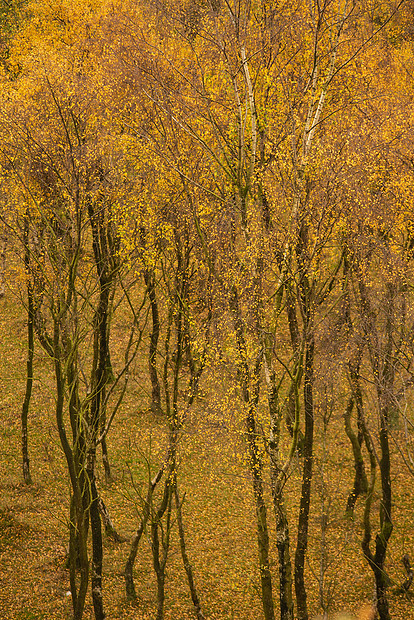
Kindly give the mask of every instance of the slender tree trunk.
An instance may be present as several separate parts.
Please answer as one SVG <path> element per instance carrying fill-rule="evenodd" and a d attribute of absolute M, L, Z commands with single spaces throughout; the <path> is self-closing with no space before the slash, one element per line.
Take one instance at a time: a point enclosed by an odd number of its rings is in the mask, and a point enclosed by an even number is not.
<path fill-rule="evenodd" d="M 155 289 L 154 274 L 152 271 L 146 270 L 144 274 L 145 284 L 146 284 L 150 301 L 152 320 L 152 327 L 150 339 L 149 356 L 149 372 L 152 390 L 151 395 L 151 408 L 154 413 L 160 413 L 161 409 L 161 392 L 157 368 L 157 354 L 160 329 L 159 315 L 157 298 Z"/>
<path fill-rule="evenodd" d="M 90 504 L 90 511 L 92 538 L 92 596 L 96 620 L 102 620 L 106 617 L 103 608 L 102 577 L 103 544 L 102 537 L 102 527 L 99 509 L 99 497 L 96 489 L 95 476 L 96 448 L 100 431 L 104 422 L 105 408 L 105 390 L 111 371 L 109 348 L 109 323 L 110 303 L 115 271 L 115 250 L 106 211 L 104 205 L 99 205 L 97 210 L 89 199 L 88 210 L 92 233 L 92 240 L 96 269 L 99 280 L 99 300 L 95 315 L 94 357 L 92 366 L 89 417 L 88 423 L 91 443 L 88 456 L 88 474 L 91 491 Z M 103 450 L 105 472 L 107 481 L 111 478 L 107 449 L 105 443 Z"/>
<path fill-rule="evenodd" d="M 362 452 L 362 447 L 364 439 L 364 432 L 367 432 L 364 421 L 363 410 L 363 405 L 360 374 L 360 369 L 365 343 L 364 338 L 359 335 L 355 344 L 355 352 L 353 357 L 348 361 L 348 377 L 351 389 L 351 394 L 344 415 L 344 419 L 345 431 L 351 443 L 354 459 L 355 474 L 353 488 L 348 497 L 346 508 L 346 516 L 353 518 L 355 505 L 360 495 L 366 493 L 368 489 L 368 484 Z M 349 334 L 355 333 L 351 312 L 350 283 L 350 272 L 349 250 L 344 248 L 343 271 L 342 285 L 343 295 L 343 318 Z M 352 418 L 352 411 L 356 408 L 357 416 L 357 423 L 358 433 L 354 432 L 351 422 Z"/>
<path fill-rule="evenodd" d="M 104 526 L 106 536 L 110 538 L 115 542 L 120 543 L 126 542 L 128 540 L 118 533 L 113 523 L 107 508 L 101 496 L 100 495 L 98 501 L 99 511 L 101 518 L 102 522 Z"/>
<path fill-rule="evenodd" d="M 274 372 L 271 363 L 271 357 L 267 353 L 268 346 L 266 350 L 265 361 L 265 373 L 268 386 L 268 401 L 270 417 L 270 429 L 269 446 L 271 487 L 276 526 L 276 537 L 279 565 L 279 590 L 280 616 L 281 620 L 294 620 L 294 611 L 292 591 L 293 586 L 290 550 L 290 542 L 289 527 L 283 491 L 291 461 L 296 450 L 298 434 L 299 410 L 298 412 L 297 386 L 295 382 L 294 389 L 290 391 L 295 394 L 294 403 L 295 412 L 292 417 L 292 442 L 290 452 L 284 466 L 282 466 L 280 456 L 280 431 L 282 415 L 278 400 L 278 394 L 279 390 Z"/>
<path fill-rule="evenodd" d="M 61 334 L 62 329 L 61 318 L 55 317 L 54 322 L 53 353 L 55 371 L 57 395 L 56 402 L 56 421 L 61 443 L 67 462 L 72 489 L 72 504 L 70 512 L 71 517 L 70 538 L 70 553 L 69 557 L 70 567 L 70 579 L 72 588 L 72 600 L 74 615 L 74 620 L 81 620 L 83 615 L 89 579 L 89 565 L 87 543 L 88 521 L 88 513 L 84 495 L 84 469 L 83 464 L 78 462 L 75 453 L 71 448 L 67 436 L 63 416 L 65 393 L 65 378 L 62 367 Z M 76 589 L 76 568 L 79 563 L 79 587 Z"/>
<path fill-rule="evenodd" d="M 27 298 L 28 302 L 27 315 L 27 330 L 28 338 L 26 372 L 26 386 L 25 395 L 22 407 L 21 418 L 22 461 L 23 477 L 26 484 L 32 484 L 28 448 L 28 415 L 32 391 L 33 381 L 34 336 L 34 308 L 33 285 L 31 281 L 29 235 L 29 222 L 27 214 L 24 219 L 24 227 L 23 234 L 25 254 L 24 258 L 27 281 Z"/>
<path fill-rule="evenodd" d="M 356 364 L 349 363 L 349 370 L 352 394 L 350 398 L 344 415 L 345 429 L 347 435 L 351 443 L 353 452 L 354 460 L 355 474 L 353 488 L 348 497 L 346 509 L 346 513 L 349 517 L 353 517 L 354 508 L 357 500 L 361 493 L 366 493 L 368 488 L 368 484 L 362 452 L 362 446 L 363 434 L 361 428 L 363 422 L 362 401 L 362 396 L 360 384 L 360 363 L 358 359 Z M 354 405 L 356 403 L 358 426 L 358 435 L 353 430 L 351 424 L 351 416 Z"/>
<path fill-rule="evenodd" d="M 296 551 L 295 556 L 295 591 L 296 595 L 298 620 L 308 620 L 307 597 L 304 576 L 305 560 L 308 543 L 308 536 L 309 516 L 311 496 L 311 487 L 313 468 L 313 446 L 314 424 L 313 390 L 314 372 L 313 368 L 314 362 L 314 338 L 311 333 L 307 346 L 305 356 L 304 387 L 304 412 L 305 416 L 304 457 L 301 498 L 298 525 L 298 534 Z"/>
<path fill-rule="evenodd" d="M 262 471 L 262 462 L 258 440 L 255 415 L 256 411 L 254 399 L 251 395 L 250 382 L 250 374 L 247 359 L 247 349 L 245 339 L 243 322 L 241 317 L 237 292 L 233 285 L 230 295 L 229 305 L 232 313 L 239 359 L 239 366 L 240 380 L 244 402 L 247 407 L 247 412 L 245 426 L 249 457 L 249 465 L 253 483 L 253 492 L 255 503 L 259 565 L 263 608 L 265 620 L 274 620 L 274 608 L 269 555 L 269 538 L 267 522 L 267 510 L 264 495 L 264 489 Z"/>
<path fill-rule="evenodd" d="M 125 582 L 126 588 L 126 595 L 128 600 L 136 600 L 136 593 L 134 581 L 133 576 L 133 568 L 135 561 L 139 545 L 141 538 L 146 526 L 148 519 L 149 515 L 147 511 L 146 517 L 142 519 L 139 527 L 133 539 L 131 546 L 129 555 L 125 566 L 124 573 Z"/>
<path fill-rule="evenodd" d="M 292 589 L 293 582 L 292 577 L 292 570 L 290 552 L 290 542 L 289 527 L 283 493 L 280 491 L 274 494 L 274 500 L 276 524 L 277 544 L 279 563 L 280 604 L 280 616 L 281 620 L 293 620 L 294 616 Z"/>
<path fill-rule="evenodd" d="M 183 522 L 181 506 L 177 486 L 175 483 L 175 495 L 176 511 L 179 534 L 180 542 L 180 546 L 183 563 L 186 573 L 192 600 L 197 619 L 198 620 L 206 620 L 202 612 L 200 603 L 195 584 L 192 566 L 189 560 L 186 548 L 184 527 Z"/>
<path fill-rule="evenodd" d="M 28 415 L 32 391 L 33 381 L 34 336 L 34 313 L 33 292 L 31 284 L 29 282 L 27 287 L 28 297 L 28 306 L 27 323 L 28 339 L 26 381 L 26 386 L 25 395 L 22 407 L 21 419 L 22 431 L 22 453 L 23 477 L 26 484 L 32 484 L 32 480 L 30 470 L 30 466 L 28 450 Z"/>
<path fill-rule="evenodd" d="M 91 378 L 90 419 L 93 441 L 96 442 L 101 428 L 105 425 L 105 388 L 112 375 L 109 346 L 110 328 L 110 311 L 111 295 L 113 288 L 116 269 L 116 250 L 112 236 L 106 207 L 102 204 L 94 205 L 89 197 L 88 204 L 89 219 L 92 231 L 92 243 L 96 269 L 99 281 L 99 297 L 98 306 L 95 313 L 94 356 Z M 111 474 L 105 435 L 101 440 L 106 481 L 111 481 Z"/>
<path fill-rule="evenodd" d="M 92 572 L 91 576 L 92 596 L 95 618 L 95 620 L 103 620 L 106 618 L 103 607 L 102 584 L 103 546 L 101 521 L 99 507 L 99 497 L 97 492 L 95 479 L 93 470 L 88 473 L 91 492 L 90 503 L 90 517 L 92 541 Z"/>
<path fill-rule="evenodd" d="M 389 585 L 389 581 L 384 569 L 388 542 L 391 536 L 393 528 L 391 516 L 392 503 L 391 484 L 391 471 L 390 456 L 388 434 L 388 411 L 385 407 L 381 413 L 380 428 L 380 439 L 381 451 L 380 468 L 381 476 L 382 496 L 380 508 L 380 531 L 376 538 L 374 562 L 373 568 L 376 582 L 377 604 L 377 609 L 380 620 L 390 620 L 389 607 L 387 595 L 387 589 Z"/>
<path fill-rule="evenodd" d="M 0 299 L 5 295 L 6 268 L 6 250 L 8 238 L 7 231 L 7 227 L 5 223 L 3 223 L 1 236 L 0 237 Z"/>
<path fill-rule="evenodd" d="M 91 524 L 92 544 L 92 576 L 91 580 L 93 605 L 96 620 L 104 620 L 105 616 L 103 607 L 102 578 L 103 547 L 101 519 L 99 509 L 99 499 L 96 487 L 95 477 L 96 443 L 101 424 L 101 412 L 104 393 L 107 353 L 107 328 L 106 324 L 107 314 L 107 299 L 108 291 L 105 287 L 101 292 L 101 297 L 97 314 L 97 326 L 98 332 L 96 342 L 94 368 L 92 382 L 93 389 L 90 403 L 89 432 L 91 445 L 89 449 L 87 469 L 88 483 L 90 490 L 87 494 L 89 501 L 89 511 Z"/>
<path fill-rule="evenodd" d="M 291 288 L 286 285 L 286 307 L 291 344 L 295 355 L 299 355 L 300 342 L 301 342 L 296 312 L 295 302 Z M 296 393 L 295 395 L 296 386 L 295 382 L 292 382 L 288 396 L 286 416 L 286 425 L 292 437 L 296 416 Z M 303 444 L 303 436 L 299 428 L 298 443 L 301 452 Z M 301 380 L 301 375 L 298 376 L 297 384 L 300 384 Z"/>
<path fill-rule="evenodd" d="M 157 611 L 156 620 L 163 620 L 164 616 L 165 590 L 165 572 L 162 565 L 163 563 L 160 557 L 159 524 L 153 524 L 151 529 L 152 535 L 153 564 L 157 580 Z"/>
<path fill-rule="evenodd" d="M 250 466 L 253 477 L 253 489 L 256 507 L 257 540 L 258 544 L 259 564 L 262 594 L 262 599 L 264 614 L 266 620 L 274 620 L 274 610 L 272 588 L 272 583 L 269 559 L 269 539 L 267 523 L 267 511 L 264 496 L 262 473 L 262 465 L 255 439 L 256 429 L 255 421 L 253 412 L 250 410 L 247 421 L 247 431 L 249 444 L 250 460 Z"/>
<path fill-rule="evenodd" d="M 133 569 L 140 541 L 146 527 L 149 518 L 152 502 L 153 493 L 163 474 L 164 468 L 162 467 L 151 481 L 148 487 L 147 495 L 143 510 L 141 522 L 131 544 L 130 552 L 127 560 L 124 572 L 126 587 L 126 595 L 129 600 L 132 600 L 136 598 L 136 594 L 133 577 Z"/>
<path fill-rule="evenodd" d="M 172 497 L 174 481 L 175 461 L 174 454 L 169 453 L 172 460 L 165 480 L 163 496 L 158 509 L 151 522 L 151 539 L 153 559 L 153 565 L 157 581 L 157 613 L 156 620 L 163 620 L 164 616 L 165 592 L 165 580 L 166 570 L 169 548 L 171 521 L 171 513 Z M 167 514 L 165 528 L 161 527 L 161 522 L 166 512 Z M 173 451 L 176 451 L 174 446 Z"/>
<path fill-rule="evenodd" d="M 364 525 L 364 537 L 362 547 L 365 555 L 373 571 L 376 585 L 377 610 L 380 620 L 390 620 L 389 606 L 387 597 L 388 579 L 385 570 L 385 563 L 388 544 L 393 529 L 392 516 L 392 502 L 391 469 L 389 442 L 389 421 L 390 405 L 393 389 L 395 368 L 392 354 L 394 346 L 393 322 L 394 316 L 394 303 L 396 292 L 395 284 L 387 283 L 385 298 L 386 305 L 385 346 L 381 347 L 375 321 L 375 314 L 370 302 L 369 293 L 364 280 L 360 265 L 358 263 L 357 268 L 358 286 L 361 303 L 361 312 L 363 316 L 363 326 L 367 339 L 378 402 L 380 430 L 379 434 L 381 455 L 380 462 L 381 488 L 380 517 L 380 528 L 375 541 L 375 554 L 370 549 L 371 531 L 369 520 L 372 498 L 366 504 L 366 515 Z"/>

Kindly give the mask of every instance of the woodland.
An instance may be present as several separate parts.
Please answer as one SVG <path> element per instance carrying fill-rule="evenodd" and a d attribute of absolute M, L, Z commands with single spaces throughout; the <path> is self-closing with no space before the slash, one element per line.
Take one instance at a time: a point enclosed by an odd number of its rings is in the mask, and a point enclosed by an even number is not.
<path fill-rule="evenodd" d="M 84 619 L 219 620 L 304 620 L 342 618 L 411 620 L 414 616 L 414 305 L 414 1 L 408 0 L 26 0 L 0 0 L 0 616 L 6 620 Z"/>

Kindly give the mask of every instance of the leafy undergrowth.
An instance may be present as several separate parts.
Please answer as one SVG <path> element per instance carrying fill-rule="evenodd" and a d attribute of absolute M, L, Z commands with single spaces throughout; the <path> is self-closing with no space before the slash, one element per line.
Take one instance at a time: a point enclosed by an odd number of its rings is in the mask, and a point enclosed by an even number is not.
<path fill-rule="evenodd" d="M 59 620 L 70 618 L 71 605 L 68 573 L 66 567 L 69 489 L 64 462 L 54 423 L 54 394 L 50 362 L 37 348 L 35 361 L 36 375 L 29 420 L 30 450 L 33 486 L 23 485 L 20 463 L 20 410 L 24 392 L 25 334 L 24 320 L 10 296 L 0 301 L 2 319 L 0 345 L 0 488 L 0 617 L 6 620 Z M 243 440 L 237 421 L 237 408 L 223 412 L 219 397 L 201 399 L 188 421 L 181 441 L 179 478 L 189 554 L 205 616 L 210 620 L 255 620 L 262 617 L 259 588 L 253 502 L 250 482 L 244 466 Z M 112 484 L 105 484 L 103 469 L 99 464 L 99 488 L 117 529 L 127 540 L 121 544 L 105 538 L 104 599 L 108 619 L 154 619 L 156 609 L 156 586 L 148 537 L 142 539 L 135 567 L 136 602 L 126 601 L 123 572 L 131 538 L 139 522 L 140 497 L 145 495 L 149 468 L 153 474 L 165 452 L 166 430 L 163 419 L 136 405 L 144 400 L 138 387 L 130 393 L 112 427 L 108 442 L 113 476 Z M 331 618 L 341 611 L 367 610 L 373 591 L 372 575 L 360 551 L 363 506 L 358 502 L 354 521 L 345 520 L 344 513 L 347 495 L 352 484 L 353 468 L 342 430 L 342 419 L 339 412 L 332 420 L 325 460 L 316 452 L 307 576 L 309 603 L 313 616 L 321 613 L 320 600 L 321 558 L 325 549 L 323 591 Z M 390 589 L 391 616 L 396 620 L 414 618 L 413 600 L 395 591 L 405 577 L 401 559 L 405 553 L 414 558 L 414 521 L 412 482 L 396 452 L 398 467 L 394 468 L 395 525 L 388 556 L 388 571 L 395 582 Z M 194 618 L 176 531 L 173 526 L 167 574 L 165 620 L 182 620 Z M 286 498 L 294 536 L 300 486 L 299 460 L 286 487 Z M 271 551 L 275 590 L 277 594 L 277 558 L 269 489 L 267 489 L 272 543 Z M 325 548 L 321 538 L 321 512 L 323 503 L 329 507 Z M 84 618 L 94 618 L 89 599 Z"/>

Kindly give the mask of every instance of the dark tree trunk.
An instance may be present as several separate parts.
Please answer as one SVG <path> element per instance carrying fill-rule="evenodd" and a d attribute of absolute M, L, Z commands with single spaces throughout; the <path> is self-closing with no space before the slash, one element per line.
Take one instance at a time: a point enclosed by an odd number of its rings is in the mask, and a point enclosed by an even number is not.
<path fill-rule="evenodd" d="M 77 459 L 79 452 L 71 449 L 67 436 L 63 418 L 65 386 L 65 377 L 62 366 L 61 334 L 62 330 L 61 319 L 55 317 L 54 322 L 53 353 L 55 371 L 57 396 L 56 401 L 56 421 L 61 443 L 67 462 L 72 490 L 71 519 L 74 515 L 74 527 L 70 526 L 70 552 L 69 556 L 70 570 L 70 578 L 72 590 L 72 600 L 74 615 L 74 620 L 81 620 L 83 615 L 89 579 L 89 565 L 87 544 L 88 522 L 88 512 L 85 500 L 85 485 L 84 464 Z M 76 570 L 79 565 L 79 585 L 76 589 Z"/>
<path fill-rule="evenodd" d="M 265 358 L 268 389 L 268 401 L 270 417 L 270 429 L 269 446 L 271 487 L 276 526 L 276 540 L 279 564 L 279 586 L 280 620 L 293 620 L 294 614 L 292 587 L 293 587 L 289 527 L 283 492 L 291 462 L 297 446 L 299 419 L 299 407 L 296 377 L 292 381 L 293 387 L 290 391 L 294 396 L 294 412 L 292 418 L 292 440 L 288 457 L 282 467 L 280 455 L 280 432 L 282 413 L 279 403 L 279 388 L 275 373 L 272 368 L 272 357 L 266 353 Z"/>
<path fill-rule="evenodd" d="M 32 484 L 32 480 L 30 470 L 30 466 L 28 450 L 28 416 L 33 384 L 33 369 L 34 347 L 34 308 L 32 287 L 29 282 L 27 287 L 28 297 L 28 306 L 27 323 L 28 339 L 26 381 L 26 386 L 25 395 L 22 407 L 21 419 L 22 433 L 22 455 L 23 477 L 26 484 Z"/>
<path fill-rule="evenodd" d="M 368 488 L 368 484 L 362 452 L 363 433 L 363 415 L 362 394 L 360 384 L 360 364 L 358 359 L 356 364 L 349 363 L 350 381 L 352 394 L 349 400 L 344 416 L 346 434 L 350 440 L 353 452 L 355 473 L 353 488 L 348 497 L 346 509 L 346 513 L 349 517 L 353 517 L 354 507 L 359 496 L 366 493 Z M 356 404 L 358 433 L 357 434 L 353 431 L 351 423 L 351 416 L 354 405 Z"/>
<path fill-rule="evenodd" d="M 177 486 L 175 483 L 175 497 L 177 520 L 179 533 L 181 553 L 184 567 L 186 573 L 192 600 L 197 619 L 198 620 L 206 620 L 202 612 L 200 603 L 195 584 L 192 566 L 189 560 L 186 548 L 184 527 L 183 522 L 181 506 Z"/>
<path fill-rule="evenodd" d="M 175 475 L 174 458 L 174 454 L 165 480 L 163 497 L 158 509 L 151 522 L 151 537 L 153 560 L 153 565 L 157 581 L 157 613 L 156 620 L 163 620 L 164 616 L 165 592 L 165 582 L 166 570 L 169 548 L 171 520 L 171 511 L 172 495 Z M 167 511 L 167 515 L 165 528 L 161 527 L 161 521 Z"/>
<path fill-rule="evenodd" d="M 362 446 L 364 439 L 364 432 L 367 432 L 364 421 L 363 412 L 363 405 L 360 374 L 360 369 L 365 343 L 364 338 L 359 336 L 355 344 L 355 352 L 353 357 L 348 361 L 348 377 L 351 389 L 351 394 L 345 411 L 344 418 L 345 431 L 351 443 L 354 459 L 355 474 L 353 488 L 348 497 L 346 508 L 346 515 L 353 519 L 354 509 L 357 501 L 360 495 L 367 493 L 368 488 L 368 484 L 362 452 Z M 345 250 L 343 262 L 343 278 L 342 282 L 343 296 L 343 319 L 349 334 L 353 334 L 355 332 L 351 312 L 350 285 L 350 266 L 348 253 Z M 356 408 L 357 416 L 357 433 L 354 432 L 351 422 L 352 416 L 352 411 Z"/>
<path fill-rule="evenodd" d="M 0 299 L 5 295 L 6 268 L 6 250 L 8 238 L 7 229 L 7 225 L 3 222 L 2 231 L 0 238 Z"/>
<path fill-rule="evenodd" d="M 239 359 L 239 374 L 244 403 L 247 407 L 247 412 L 245 424 L 249 458 L 249 466 L 252 477 L 256 516 L 258 553 L 259 557 L 259 566 L 262 596 L 262 602 L 265 620 L 275 620 L 269 556 L 269 538 L 267 522 L 267 510 L 264 495 L 264 490 L 262 470 L 262 462 L 258 440 L 255 414 L 256 410 L 255 397 L 251 394 L 250 375 L 247 359 L 247 349 L 244 332 L 244 327 L 239 306 L 237 290 L 232 286 L 229 302 L 230 308 L 232 314 Z"/>
<path fill-rule="evenodd" d="M 96 487 L 96 483 L 94 477 L 94 472 L 90 471 L 88 475 L 91 490 L 90 517 L 92 540 L 92 572 L 91 576 L 92 596 L 94 610 L 95 616 L 95 620 L 105 620 L 105 615 L 103 607 L 102 586 L 103 543 L 102 538 L 102 531 L 99 504 L 99 499 Z"/>
<path fill-rule="evenodd" d="M 146 527 L 149 518 L 152 502 L 152 498 L 154 491 L 162 476 L 164 469 L 160 468 L 157 474 L 151 481 L 148 487 L 147 495 L 143 510 L 141 522 L 131 544 L 130 552 L 125 567 L 124 573 L 126 588 L 126 595 L 129 600 L 132 600 L 136 598 L 136 594 L 133 577 L 133 569 L 140 541 Z"/>
<path fill-rule="evenodd" d="M 280 491 L 274 498 L 276 523 L 277 545 L 279 561 L 280 607 L 280 620 L 293 620 L 294 614 L 292 591 L 292 572 L 290 552 L 290 542 L 289 529 L 284 499 Z"/>
<path fill-rule="evenodd" d="M 379 414 L 379 422 L 381 492 L 379 532 L 376 536 L 375 545 L 375 553 L 371 552 L 370 544 L 371 538 L 370 513 L 372 498 L 366 503 L 364 526 L 364 537 L 362 545 L 363 551 L 374 574 L 376 586 L 377 610 L 380 620 L 390 620 L 387 592 L 389 581 L 385 571 L 385 563 L 388 544 L 393 529 L 392 516 L 392 502 L 391 469 L 389 442 L 389 416 L 394 384 L 395 365 L 393 357 L 394 341 L 394 304 L 396 293 L 396 285 L 391 283 L 386 284 L 385 305 L 386 318 L 385 325 L 385 344 L 381 346 L 376 324 L 376 316 L 372 307 L 361 266 L 357 264 L 358 289 L 360 294 L 361 312 L 363 319 L 363 327 L 367 340 L 377 397 Z"/>
<path fill-rule="evenodd" d="M 102 522 L 104 526 L 106 536 L 110 538 L 115 542 L 120 543 L 126 542 L 127 540 L 126 538 L 118 533 L 111 519 L 110 515 L 102 497 L 99 497 L 98 502 L 99 510 L 101 517 Z"/>
<path fill-rule="evenodd" d="M 34 314 L 35 310 L 34 306 L 33 285 L 31 279 L 31 266 L 29 240 L 29 220 L 25 215 L 23 235 L 25 254 L 24 259 L 27 281 L 27 297 L 28 301 L 27 316 L 27 330 L 28 338 L 26 372 L 26 386 L 25 395 L 22 407 L 21 418 L 22 461 L 23 477 L 26 484 L 32 484 L 32 480 L 30 470 L 30 466 L 28 450 L 28 416 L 33 384 L 33 369 L 34 347 Z"/>
<path fill-rule="evenodd" d="M 89 198 L 88 203 L 89 219 L 92 231 L 92 243 L 96 269 L 99 281 L 99 299 L 98 306 L 95 312 L 94 357 L 91 376 L 90 421 L 94 443 L 98 440 L 100 430 L 104 429 L 106 416 L 105 389 L 108 383 L 113 377 L 109 346 L 110 330 L 110 313 L 113 288 L 118 267 L 117 258 L 117 246 L 111 230 L 110 215 L 106 206 L 102 204 L 94 205 Z M 111 473 L 105 434 L 101 439 L 105 476 L 107 481 L 111 481 Z"/>
<path fill-rule="evenodd" d="M 107 445 L 106 436 L 104 436 L 101 441 L 102 455 L 102 461 L 104 468 L 105 475 L 105 479 L 108 484 L 112 482 L 112 477 Z M 102 422 L 101 427 L 103 430 L 105 427 L 105 418 L 103 417 L 101 421 Z"/>
<path fill-rule="evenodd" d="M 151 529 L 152 533 L 152 540 L 153 562 L 157 580 L 157 611 L 156 620 L 163 620 L 164 616 L 165 590 L 165 572 L 162 566 L 162 561 L 160 558 L 159 524 L 153 524 Z"/>
<path fill-rule="evenodd" d="M 99 501 L 95 483 L 95 476 L 96 448 L 103 422 L 105 407 L 105 388 L 107 384 L 110 366 L 109 343 L 109 318 L 111 293 L 115 271 L 113 263 L 115 259 L 108 222 L 105 218 L 105 208 L 95 209 L 90 200 L 88 206 L 89 218 L 92 230 L 92 242 L 97 273 L 99 280 L 99 300 L 95 315 L 95 321 L 94 354 L 91 377 L 91 390 L 88 425 L 92 444 L 88 456 L 88 474 L 91 491 L 90 504 L 90 512 L 92 536 L 92 596 L 96 620 L 103 620 L 105 616 L 103 608 L 102 579 L 102 564 L 103 552 L 102 529 L 99 508 Z M 104 464 L 107 481 L 111 478 L 107 451 L 105 446 L 104 451 Z"/>
<path fill-rule="evenodd" d="M 124 573 L 125 582 L 126 590 L 126 595 L 128 600 L 136 600 L 136 593 L 134 581 L 133 576 L 133 568 L 135 561 L 140 541 L 146 525 L 148 518 L 148 513 L 145 519 L 143 518 L 137 531 L 133 539 L 131 546 L 129 555 L 125 566 Z"/>
<path fill-rule="evenodd" d="M 313 468 L 313 446 L 314 424 L 313 390 L 314 374 L 314 340 L 313 335 L 310 335 L 306 350 L 305 359 L 304 382 L 304 400 L 305 428 L 303 452 L 304 457 L 301 498 L 298 525 L 298 534 L 296 551 L 295 556 L 295 589 L 297 605 L 297 612 L 298 620 L 308 620 L 307 597 L 304 576 L 305 560 L 308 543 L 308 536 L 309 516 L 311 496 L 311 487 Z"/>
<path fill-rule="evenodd" d="M 157 354 L 160 329 L 159 315 L 157 298 L 155 288 L 154 273 L 148 270 L 146 270 L 144 274 L 145 284 L 146 284 L 150 301 L 152 320 L 152 327 L 150 339 L 149 356 L 149 372 L 152 390 L 151 395 L 151 408 L 154 413 L 161 413 L 161 392 L 157 368 Z"/>

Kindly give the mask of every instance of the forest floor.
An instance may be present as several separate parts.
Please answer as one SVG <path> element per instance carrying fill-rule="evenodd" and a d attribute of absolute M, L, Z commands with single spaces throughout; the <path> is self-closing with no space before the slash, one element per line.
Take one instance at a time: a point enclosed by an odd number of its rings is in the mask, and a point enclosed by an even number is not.
<path fill-rule="evenodd" d="M 62 620 L 70 618 L 71 602 L 67 566 L 69 485 L 54 420 L 54 389 L 51 363 L 37 346 L 35 361 L 35 380 L 29 418 L 29 445 L 33 483 L 30 487 L 21 481 L 20 414 L 25 389 L 26 338 L 25 316 L 11 294 L 0 301 L 0 617 L 4 620 Z M 199 401 L 186 425 L 180 448 L 181 459 L 179 477 L 185 498 L 183 509 L 189 552 L 205 617 L 209 620 L 255 620 L 262 617 L 259 589 L 253 503 L 250 482 L 244 467 L 243 442 L 237 422 L 237 413 L 223 407 L 219 397 L 209 395 Z M 162 416 L 154 416 L 145 406 L 145 391 L 137 376 L 107 438 L 114 480 L 107 485 L 100 463 L 98 470 L 100 491 L 117 529 L 127 540 L 119 544 L 105 537 L 104 584 L 104 603 L 108 619 L 154 619 L 156 606 L 156 586 L 148 538 L 141 541 L 135 568 L 136 602 L 126 601 L 123 572 L 130 541 L 139 522 L 140 495 L 145 493 L 147 461 L 153 473 L 165 450 L 166 426 Z M 331 619 L 346 611 L 355 614 L 370 603 L 373 590 L 373 578 L 360 549 L 362 532 L 362 503 L 358 503 L 354 521 L 347 520 L 343 514 L 347 495 L 352 484 L 353 468 L 339 411 L 332 419 L 324 457 L 321 443 L 317 445 L 307 570 L 309 606 L 313 617 L 321 614 L 320 595 L 322 591 Z M 394 620 L 414 620 L 414 599 L 396 593 L 396 587 L 405 577 L 401 559 L 405 552 L 414 560 L 414 481 L 406 472 L 403 461 L 395 448 L 393 478 L 395 524 L 388 555 L 387 568 L 394 582 L 389 589 L 391 616 Z M 172 528 L 171 548 L 167 570 L 165 620 L 182 620 L 194 618 L 180 552 L 176 528 Z M 285 489 L 294 538 L 300 483 L 297 467 Z M 277 555 L 269 501 L 272 565 L 276 594 L 277 590 Z M 321 536 L 321 504 L 329 509 L 325 546 Z M 93 618 L 89 597 L 85 618 Z M 394 437 L 403 439 L 403 432 L 397 430 Z"/>

